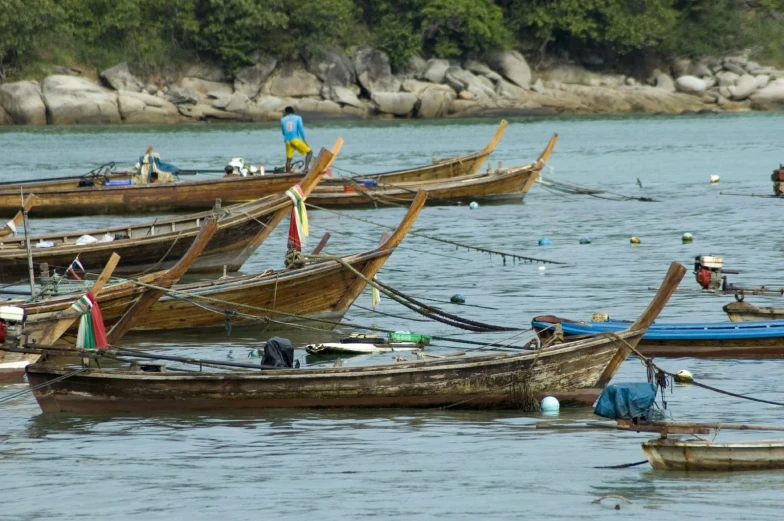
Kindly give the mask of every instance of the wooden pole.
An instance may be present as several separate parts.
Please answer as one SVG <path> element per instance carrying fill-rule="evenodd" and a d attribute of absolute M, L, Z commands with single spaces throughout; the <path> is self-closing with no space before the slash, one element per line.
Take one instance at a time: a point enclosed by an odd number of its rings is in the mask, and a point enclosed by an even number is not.
<path fill-rule="evenodd" d="M 33 261 L 31 247 L 31 237 L 28 214 L 26 209 L 23 209 L 23 217 L 25 233 L 25 241 L 29 272 L 30 292 L 31 296 L 35 294 L 35 283 Z"/>

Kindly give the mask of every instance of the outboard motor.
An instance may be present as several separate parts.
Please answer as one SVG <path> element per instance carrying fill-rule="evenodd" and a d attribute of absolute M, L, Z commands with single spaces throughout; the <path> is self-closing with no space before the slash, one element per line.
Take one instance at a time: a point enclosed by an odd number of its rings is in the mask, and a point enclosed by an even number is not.
<path fill-rule="evenodd" d="M 774 170 L 771 176 L 771 179 L 773 183 L 773 191 L 776 196 L 780 197 L 784 197 L 784 165 L 780 165 L 778 169 Z"/>
<path fill-rule="evenodd" d="M 726 288 L 726 276 L 723 274 L 738 274 L 740 271 L 732 270 L 723 270 L 723 258 L 716 256 L 705 255 L 695 257 L 694 272 L 696 280 L 701 287 L 706 290 L 713 291 Z"/>
<path fill-rule="evenodd" d="M 19 347 L 22 338 L 24 325 L 26 318 L 26 310 L 22 308 L 14 306 L 0 306 L 0 341 L 4 347 Z"/>

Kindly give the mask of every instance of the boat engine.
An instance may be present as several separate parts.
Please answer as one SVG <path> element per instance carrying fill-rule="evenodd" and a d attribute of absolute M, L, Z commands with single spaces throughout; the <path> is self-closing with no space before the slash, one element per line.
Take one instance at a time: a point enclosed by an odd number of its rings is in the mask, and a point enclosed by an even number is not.
<path fill-rule="evenodd" d="M 725 290 L 727 285 L 725 274 L 738 274 L 740 271 L 723 269 L 723 258 L 716 256 L 705 255 L 695 257 L 694 272 L 696 280 L 703 289 L 711 291 Z"/>
<path fill-rule="evenodd" d="M 24 325 L 26 318 L 26 310 L 22 308 L 13 306 L 0 306 L 0 341 L 4 347 L 18 347 L 22 338 Z"/>

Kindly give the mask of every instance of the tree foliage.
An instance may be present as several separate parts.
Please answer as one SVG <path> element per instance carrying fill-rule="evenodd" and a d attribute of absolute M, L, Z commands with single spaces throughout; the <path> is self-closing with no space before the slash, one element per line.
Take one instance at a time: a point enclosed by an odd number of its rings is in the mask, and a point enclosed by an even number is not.
<path fill-rule="evenodd" d="M 67 54 L 74 61 L 105 67 L 124 60 L 137 67 L 156 67 L 185 58 L 205 57 L 221 63 L 229 74 L 254 61 L 259 54 L 291 58 L 310 46 L 328 44 L 344 46 L 368 44 L 387 52 L 394 65 L 401 66 L 413 55 L 457 59 L 506 47 L 533 47 L 597 52 L 617 56 L 633 53 L 660 55 L 685 54 L 696 56 L 721 53 L 749 46 L 781 54 L 784 47 L 783 0 L 757 0 L 755 10 L 736 0 L 0 0 L 0 70 Z"/>

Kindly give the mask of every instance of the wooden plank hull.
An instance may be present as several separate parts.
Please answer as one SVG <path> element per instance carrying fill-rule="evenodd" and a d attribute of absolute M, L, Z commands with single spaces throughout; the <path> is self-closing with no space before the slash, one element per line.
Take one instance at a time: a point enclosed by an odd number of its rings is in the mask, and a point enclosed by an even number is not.
<path fill-rule="evenodd" d="M 170 268 L 183 256 L 198 233 L 204 220 L 214 216 L 218 222 L 218 229 L 200 257 L 190 268 L 190 273 L 221 272 L 225 266 L 228 271 L 237 271 L 291 209 L 293 204 L 288 196 L 282 194 L 228 207 L 214 207 L 212 211 L 201 212 L 180 217 L 172 217 L 129 226 L 76 232 L 71 234 L 48 234 L 31 237 L 33 262 L 36 268 L 45 261 L 52 269 L 66 270 L 77 256 L 87 269 L 104 265 L 113 252 L 123 257 L 117 273 L 133 274 Z M 18 280 L 27 273 L 27 258 L 24 238 L 13 238 L 0 243 L 0 279 Z M 303 179 L 300 186 L 305 196 L 309 195 L 323 173 L 330 165 L 343 142 L 340 138 L 335 145 L 335 154 L 323 149 L 316 160 L 312 170 Z M 82 235 L 88 235 L 99 241 L 86 244 L 77 244 Z M 109 242 L 100 241 L 101 237 L 108 237 Z M 48 243 L 47 247 L 37 247 L 43 243 Z"/>
<path fill-rule="evenodd" d="M 753 305 L 744 301 L 730 303 L 722 307 L 724 311 L 732 322 L 751 322 L 775 320 L 784 320 L 784 307 L 763 307 Z"/>
<path fill-rule="evenodd" d="M 27 368 L 28 379 L 43 412 L 104 413 L 183 409 L 244 408 L 326 408 L 449 407 L 473 409 L 515 409 L 522 405 L 524 385 L 537 399 L 549 394 L 558 397 L 567 405 L 590 405 L 602 390 L 595 385 L 620 348 L 614 339 L 597 338 L 533 352 L 510 355 L 497 355 L 363 367 L 345 368 L 264 370 L 259 372 L 197 373 L 110 371 L 91 369 L 56 382 L 55 378 L 71 372 L 69 368 L 55 368 L 39 363 Z M 639 338 L 639 332 L 625 332 L 619 335 L 633 345 Z"/>
<path fill-rule="evenodd" d="M 11 215 L 19 209 L 20 193 L 33 193 L 38 197 L 31 215 L 38 217 L 55 217 L 109 214 L 169 213 L 185 211 L 194 211 L 211 207 L 219 197 L 224 205 L 243 203 L 271 195 L 281 193 L 302 180 L 303 174 L 273 174 L 262 176 L 235 176 L 198 180 L 184 180 L 174 183 L 160 183 L 141 185 L 102 186 L 102 177 L 95 178 L 91 186 L 79 187 L 79 177 L 50 180 L 44 182 L 0 183 L 0 214 Z M 476 173 L 498 143 L 507 125 L 503 120 L 490 143 L 482 150 L 476 153 L 442 160 L 422 167 L 369 175 L 360 177 L 390 184 L 437 181 L 459 176 L 469 176 Z M 351 183 L 337 178 L 333 179 L 325 178 L 320 183 L 326 191 L 337 190 L 341 191 Z"/>
<path fill-rule="evenodd" d="M 348 187 L 349 191 L 339 189 L 327 190 L 322 187 L 316 188 L 307 202 L 316 206 L 337 207 L 361 207 L 387 204 L 392 205 L 406 204 L 414 198 L 417 190 L 424 190 L 428 195 L 428 204 L 432 205 L 462 203 L 467 204 L 473 201 L 484 203 L 506 203 L 521 202 L 537 177 L 541 167 L 525 166 L 471 176 L 454 178 L 439 182 L 413 183 L 393 186 L 387 185 L 374 188 L 355 185 Z"/>
<path fill-rule="evenodd" d="M 784 440 L 724 443 L 711 443 L 704 441 L 689 441 L 669 439 L 656 439 L 642 443 L 643 452 L 654 469 L 659 470 L 698 471 L 738 471 L 784 469 Z"/>

